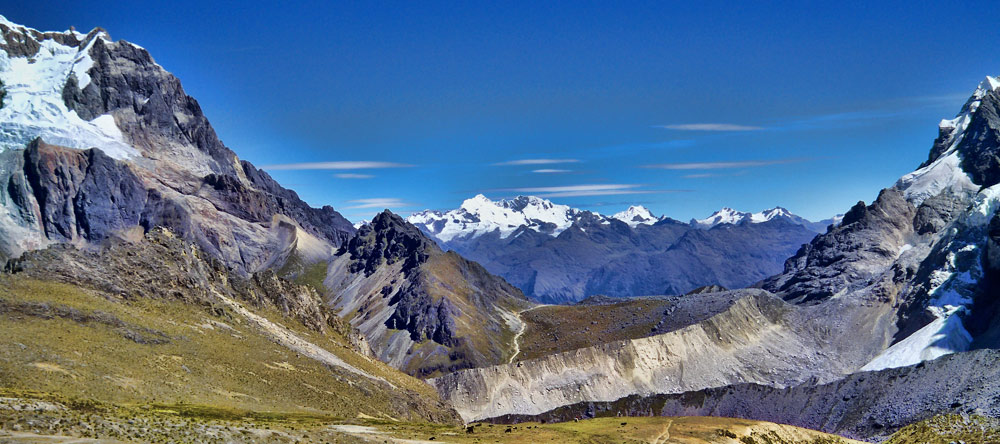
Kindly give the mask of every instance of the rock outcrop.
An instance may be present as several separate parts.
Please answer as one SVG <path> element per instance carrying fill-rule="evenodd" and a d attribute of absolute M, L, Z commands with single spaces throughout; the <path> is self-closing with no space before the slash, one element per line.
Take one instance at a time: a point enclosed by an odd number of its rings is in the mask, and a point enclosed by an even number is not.
<path fill-rule="evenodd" d="M 881 192 L 875 202 L 866 207 L 861 201 L 846 213 L 841 223 L 802 247 L 796 254 L 785 262 L 785 272 L 763 281 L 762 288 L 780 294 L 787 300 L 799 302 L 813 302 L 827 298 L 846 290 L 851 286 L 862 286 L 893 263 L 898 256 L 899 251 L 913 231 L 912 221 L 917 210 L 895 189 L 886 189 Z"/>

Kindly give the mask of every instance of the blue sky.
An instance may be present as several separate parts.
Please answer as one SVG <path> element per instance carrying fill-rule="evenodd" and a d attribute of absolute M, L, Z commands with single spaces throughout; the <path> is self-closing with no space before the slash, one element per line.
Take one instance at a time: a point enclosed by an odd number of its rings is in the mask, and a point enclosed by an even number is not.
<path fill-rule="evenodd" d="M 479 192 L 496 199 L 521 193 L 549 196 L 557 202 L 611 214 L 634 202 L 680 220 L 705 216 L 721 206 L 754 211 L 777 205 L 814 220 L 844 211 L 858 200 L 868 200 L 925 159 L 941 118 L 951 118 L 984 76 L 1000 74 L 1000 54 L 995 49 L 1000 10 L 993 2 L 880 2 L 580 2 L 349 2 L 300 2 L 294 6 L 265 2 L 56 2 L 42 1 L 5 3 L 0 12 L 13 21 L 44 30 L 106 28 L 115 39 L 127 39 L 148 48 L 159 63 L 179 77 L 188 93 L 198 99 L 223 141 L 242 157 L 262 167 L 313 205 L 331 204 L 352 220 L 369 217 L 386 206 L 402 214 L 425 208 L 448 209 Z"/>

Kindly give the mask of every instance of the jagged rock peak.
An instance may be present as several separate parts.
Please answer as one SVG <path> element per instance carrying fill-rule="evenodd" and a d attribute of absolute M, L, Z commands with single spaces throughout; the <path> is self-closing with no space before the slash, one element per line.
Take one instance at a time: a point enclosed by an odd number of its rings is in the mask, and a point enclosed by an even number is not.
<path fill-rule="evenodd" d="M 402 271 L 406 273 L 414 270 L 432 254 L 442 253 L 434 242 L 426 236 L 417 228 L 389 210 L 385 210 L 373 218 L 372 222 L 361 227 L 355 235 L 339 250 L 338 255 L 349 254 L 353 261 L 350 270 L 352 272 L 364 271 L 366 275 L 371 275 L 383 262 L 388 265 L 402 262 Z"/>

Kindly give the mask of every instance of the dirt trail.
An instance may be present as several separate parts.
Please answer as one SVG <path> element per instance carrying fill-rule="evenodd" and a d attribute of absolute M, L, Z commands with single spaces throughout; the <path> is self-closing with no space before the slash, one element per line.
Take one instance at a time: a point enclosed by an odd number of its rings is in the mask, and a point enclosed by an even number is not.
<path fill-rule="evenodd" d="M 660 444 L 662 439 L 662 443 L 666 444 L 670 438 L 670 429 L 673 423 L 673 419 L 668 420 L 662 433 L 655 438 L 651 443 L 654 444 Z"/>
<path fill-rule="evenodd" d="M 516 357 L 520 354 L 520 350 L 519 341 L 521 337 L 526 332 L 527 324 L 521 316 L 524 313 L 538 308 L 548 306 L 546 305 L 538 305 L 533 307 L 532 307 L 515 313 L 515 316 L 519 319 L 520 323 L 519 331 L 514 335 L 513 342 L 514 352 L 509 359 L 508 364 L 513 363 Z"/>

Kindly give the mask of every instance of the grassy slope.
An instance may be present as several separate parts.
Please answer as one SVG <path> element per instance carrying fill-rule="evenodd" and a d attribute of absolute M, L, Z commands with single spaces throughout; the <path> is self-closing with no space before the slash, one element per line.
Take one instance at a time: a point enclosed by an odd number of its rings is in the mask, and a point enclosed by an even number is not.
<path fill-rule="evenodd" d="M 238 316 L 217 317 L 204 308 L 170 300 L 145 299 L 121 300 L 80 287 L 0 275 L 0 298 L 9 306 L 27 303 L 43 303 L 76 309 L 85 314 L 107 313 L 138 331 L 156 331 L 169 338 L 166 344 L 141 344 L 126 338 L 121 329 L 98 322 L 82 322 L 61 317 L 45 318 L 17 313 L 0 313 L 0 388 L 37 391 L 123 404 L 146 403 L 185 403 L 227 408 L 297 412 L 319 412 L 336 417 L 353 418 L 360 414 L 375 417 L 449 420 L 450 414 L 437 401 L 437 395 L 427 384 L 350 351 L 343 338 L 314 332 L 274 311 L 261 310 L 257 313 L 293 330 L 302 337 L 334 353 L 352 365 L 390 381 L 396 388 L 319 364 L 273 342 Z"/>
<path fill-rule="evenodd" d="M 669 301 L 657 299 L 634 299 L 619 303 L 604 305 L 580 305 L 568 306 L 556 305 L 539 307 L 525 312 L 521 315 L 528 325 L 520 341 L 521 353 L 517 356 L 517 360 L 525 360 L 613 341 L 644 337 L 654 334 L 652 330 L 663 316 L 664 309 L 671 305 Z"/>

